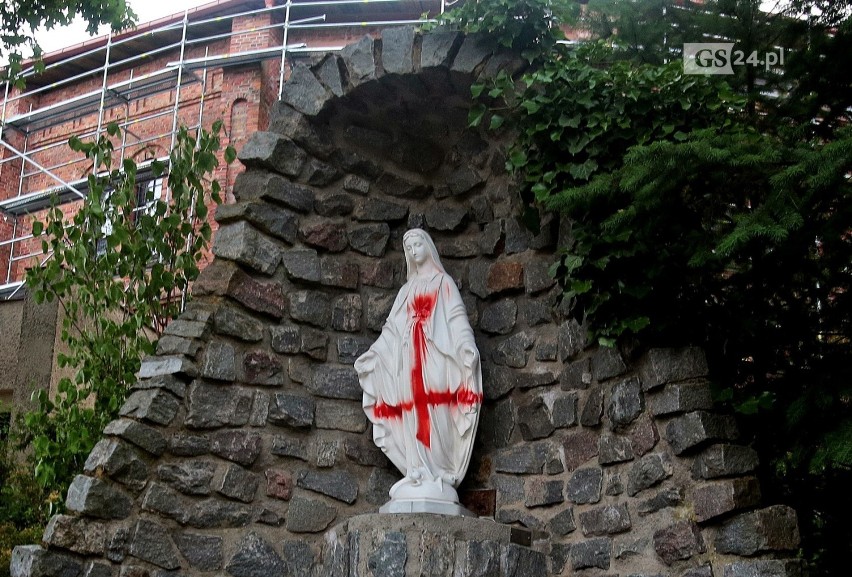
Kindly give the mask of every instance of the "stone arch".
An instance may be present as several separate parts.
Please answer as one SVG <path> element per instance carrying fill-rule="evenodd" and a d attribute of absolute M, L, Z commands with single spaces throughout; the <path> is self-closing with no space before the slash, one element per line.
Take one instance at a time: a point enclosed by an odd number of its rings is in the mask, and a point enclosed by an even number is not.
<path fill-rule="evenodd" d="M 798 576 L 799 564 L 789 558 L 798 541 L 795 513 L 785 506 L 760 508 L 753 450 L 733 444 L 737 432 L 731 417 L 713 411 L 704 356 L 697 348 L 648 350 L 640 355 L 588 346 L 581 326 L 563 316 L 548 265 L 567 230 L 550 216 L 536 235 L 518 223 L 519 200 L 504 170 L 504 142 L 467 125 L 470 83 L 503 70 L 517 74 L 524 65 L 515 55 L 499 52 L 488 39 L 440 31 L 420 35 L 412 29 L 386 30 L 380 40 L 368 37 L 311 65 L 296 65 L 267 131 L 253 134 L 238 157 L 247 168 L 235 183 L 236 203 L 219 207 L 214 262 L 204 270 L 188 310 L 166 330 L 155 357 L 147 359 L 118 420 L 110 424 L 67 495 L 69 514 L 53 517 L 45 533 L 44 545 L 17 548 L 13 575 L 85 574 L 90 575 L 260 575 L 649 575 L 680 577 Z M 371 441 L 352 364 L 378 334 L 402 278 L 401 234 L 413 225 L 432 232 L 446 268 L 458 282 L 482 353 L 486 396 L 477 448 L 462 492 L 465 502 L 495 521 L 442 520 L 425 514 L 381 519 L 374 514 L 397 475 Z"/>

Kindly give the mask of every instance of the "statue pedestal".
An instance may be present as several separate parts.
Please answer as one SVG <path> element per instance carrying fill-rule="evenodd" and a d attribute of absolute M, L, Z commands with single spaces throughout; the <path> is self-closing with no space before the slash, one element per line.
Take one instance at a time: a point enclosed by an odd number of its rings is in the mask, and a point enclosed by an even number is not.
<path fill-rule="evenodd" d="M 526 530 L 497 523 L 491 519 L 418 513 L 382 514 L 358 515 L 330 529 L 325 536 L 322 577 L 401 577 L 440 576 L 469 577 L 485 575 L 518 575 L 543 576 L 548 575 L 546 557 L 543 553 L 530 548 L 531 534 Z"/>

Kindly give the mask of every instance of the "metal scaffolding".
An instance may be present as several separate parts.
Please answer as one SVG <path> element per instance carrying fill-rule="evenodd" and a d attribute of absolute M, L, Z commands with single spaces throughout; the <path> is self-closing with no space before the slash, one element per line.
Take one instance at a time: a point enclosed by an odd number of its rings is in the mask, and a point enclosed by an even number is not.
<path fill-rule="evenodd" d="M 98 114 L 94 127 L 77 136 L 82 140 L 98 138 L 105 131 L 107 114 L 123 107 L 123 118 L 115 123 L 124 130 L 118 153 L 123 161 L 129 151 L 161 141 L 169 141 L 171 150 L 181 120 L 181 108 L 198 107 L 197 117 L 187 128 L 200 131 L 207 89 L 207 70 L 274 60 L 279 60 L 278 98 L 282 91 L 288 60 L 307 53 L 338 51 L 342 46 L 311 46 L 311 32 L 332 29 L 368 29 L 425 23 L 445 9 L 445 0 L 288 0 L 282 5 L 193 20 L 187 10 L 181 19 L 156 28 L 114 37 L 111 33 L 104 44 L 45 66 L 41 72 L 31 69 L 22 74 L 30 81 L 38 80 L 43 73 L 85 68 L 81 71 L 12 96 L 7 82 L 0 117 L 0 145 L 12 154 L 0 160 L 0 168 L 7 164 L 19 170 L 17 195 L 0 199 L 0 218 L 12 223 L 12 237 L 0 240 L 0 255 L 8 251 L 6 271 L 0 271 L 0 299 L 13 297 L 23 283 L 13 275 L 14 264 L 21 261 L 31 261 L 41 255 L 40 251 L 27 251 L 21 248 L 33 235 L 21 233 L 26 228 L 22 219 L 57 202 L 61 204 L 85 199 L 89 184 L 83 174 L 92 162 L 80 157 L 53 164 L 37 161 L 39 155 L 65 145 L 73 129 L 63 134 L 64 138 L 32 147 L 33 134 Z M 265 31 L 280 31 L 282 39 L 280 47 L 210 54 L 211 47 L 236 35 Z M 100 78 L 100 86 L 83 94 L 8 116 L 9 105 L 92 79 Z M 131 103 L 166 93 L 170 94 L 171 106 L 155 112 L 134 117 L 130 112 Z M 234 31 L 234 19 L 265 14 L 281 14 L 270 19 L 272 24 Z M 161 117 L 171 117 L 169 130 L 142 137 L 131 130 Z M 135 70 L 151 62 L 152 57 L 177 52 L 178 58 L 155 70 L 134 76 Z M 114 55 L 133 41 L 155 44 L 151 49 L 122 58 Z M 168 154 L 149 159 L 139 165 L 138 178 L 151 177 L 151 167 L 155 161 L 163 162 L 168 170 Z M 417 18 L 369 18 L 385 5 L 404 15 L 417 14 Z M 54 185 L 34 190 L 27 184 L 35 177 L 51 179 Z M 16 131 L 24 144 L 19 149 L 8 142 L 9 131 Z M 205 47 L 204 58 L 187 58 L 187 51 L 195 47 Z M 103 53 L 102 63 L 93 67 L 85 62 Z M 78 178 L 65 179 L 58 174 L 77 170 Z M 185 95 L 195 86 L 192 98 L 189 102 Z M 178 32 L 180 41 L 170 41 Z M 299 42 L 290 43 L 298 33 Z M 225 25 L 228 32 L 218 32 Z"/>

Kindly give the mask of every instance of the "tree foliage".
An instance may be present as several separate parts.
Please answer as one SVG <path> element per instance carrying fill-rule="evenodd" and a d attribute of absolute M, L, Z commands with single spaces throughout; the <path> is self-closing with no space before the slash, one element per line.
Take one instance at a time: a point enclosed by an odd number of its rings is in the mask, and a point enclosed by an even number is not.
<path fill-rule="evenodd" d="M 674 4 L 656 0 L 617 3 L 591 0 L 585 18 L 602 26 L 601 40 L 570 50 L 552 49 L 518 80 L 502 76 L 492 83 L 472 87 L 479 101 L 469 120 L 498 129 L 511 127 L 518 136 L 508 155 L 507 168 L 514 172 L 529 206 L 557 211 L 569 219 L 572 233 L 553 269 L 573 313 L 603 344 L 700 345 L 707 350 L 714 373 L 723 386 L 718 397 L 740 412 L 746 439 L 752 439 L 763 455 L 767 493 L 798 508 L 805 552 L 817 576 L 839 571 L 850 539 L 843 489 L 852 478 L 852 344 L 850 276 L 852 272 L 852 132 L 849 121 L 849 2 L 810 19 L 761 13 L 753 0 L 706 1 L 697 12 L 660 10 Z M 746 69 L 730 77 L 685 75 L 673 42 L 707 41 L 707 37 L 739 43 L 745 52 L 782 42 L 791 47 L 779 76 Z"/>
<path fill-rule="evenodd" d="M 47 391 L 37 391 L 38 409 L 26 415 L 26 424 L 36 462 L 35 477 L 43 487 L 64 487 L 79 470 L 105 425 L 117 415 L 144 355 L 153 352 L 154 343 L 169 320 L 180 311 L 182 298 L 199 272 L 198 263 L 209 244 L 211 231 L 207 218 L 208 198 L 220 203 L 218 181 L 208 179 L 218 164 L 220 121 L 209 132 L 202 130 L 197 138 L 181 127 L 168 163 L 168 198 L 155 198 L 154 188 L 137 179 L 137 165 L 128 158 L 116 167 L 111 139 L 119 136 L 119 127 L 111 124 L 106 135 L 89 144 L 72 137 L 70 146 L 94 161 L 88 178 L 89 194 L 69 223 L 59 206 L 51 207 L 44 222 L 34 222 L 33 233 L 42 238 L 43 253 L 49 256 L 42 266 L 28 269 L 26 281 L 37 302 L 57 300 L 63 313 L 62 338 L 69 352 L 58 355 L 59 366 L 73 369 L 74 377 L 60 379 L 57 398 L 51 399 Z M 154 179 L 162 176 L 166 166 L 154 162 Z M 228 147 L 225 157 L 230 163 L 234 151 Z"/>
<path fill-rule="evenodd" d="M 0 75 L 0 80 L 15 79 L 20 72 L 27 51 L 31 51 L 37 63 L 41 56 L 41 50 L 35 38 L 35 31 L 42 26 L 49 30 L 70 24 L 78 14 L 87 22 L 87 33 L 96 34 L 100 25 L 108 25 L 116 31 L 129 27 L 134 23 L 136 16 L 125 0 L 6 0 L 0 4 L 0 60 L 7 60 L 8 64 Z"/>

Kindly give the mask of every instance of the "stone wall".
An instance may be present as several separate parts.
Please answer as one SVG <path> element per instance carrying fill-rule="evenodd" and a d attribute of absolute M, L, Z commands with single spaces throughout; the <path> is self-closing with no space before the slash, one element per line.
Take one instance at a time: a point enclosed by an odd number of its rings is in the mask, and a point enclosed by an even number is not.
<path fill-rule="evenodd" d="M 536 235 L 518 223 L 519 199 L 503 168 L 505 147 L 500 138 L 465 127 L 472 78 L 522 70 L 523 62 L 482 39 L 441 32 L 420 36 L 410 29 L 386 31 L 382 40 L 365 39 L 308 67 L 297 67 L 271 117 L 271 131 L 253 134 L 239 155 L 248 170 L 235 183 L 236 204 L 219 208 L 214 262 L 203 271 L 189 309 L 169 327 L 156 356 L 145 361 L 136 387 L 68 492 L 67 514 L 52 518 L 41 545 L 17 548 L 13 559 L 13 575 L 111 575 L 136 576 L 228 574 L 235 576 L 553 575 L 711 577 L 798 577 L 796 514 L 785 506 L 761 507 L 754 450 L 737 445 L 734 419 L 713 411 L 703 353 L 693 348 L 631 352 L 587 346 L 582 327 L 564 317 L 548 267 L 570 230 L 548 216 Z M 477 538 L 477 523 L 456 530 L 427 515 L 384 523 L 375 513 L 399 475 L 372 442 L 353 362 L 376 338 L 403 279 L 402 233 L 415 225 L 432 233 L 446 267 L 459 284 L 482 356 L 486 399 L 471 468 L 461 488 L 464 503 L 496 521 Z M 499 524 L 523 529 L 530 546 L 514 541 Z"/>

